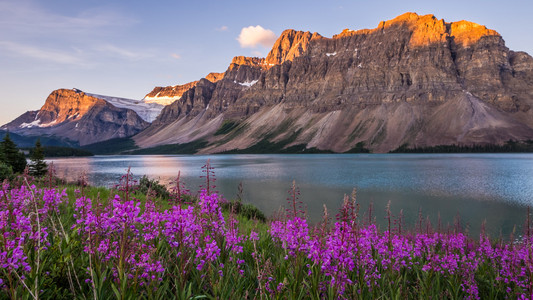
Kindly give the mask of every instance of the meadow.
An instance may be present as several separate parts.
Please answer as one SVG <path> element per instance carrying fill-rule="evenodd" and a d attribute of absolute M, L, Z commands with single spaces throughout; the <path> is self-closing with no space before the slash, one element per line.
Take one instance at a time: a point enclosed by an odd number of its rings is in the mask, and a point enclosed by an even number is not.
<path fill-rule="evenodd" d="M 524 232 L 508 238 L 492 238 L 483 233 L 475 238 L 462 232 L 459 225 L 443 228 L 438 223 L 435 227 L 421 216 L 416 224 L 405 224 L 401 213 L 394 217 L 387 206 L 387 226 L 377 226 L 370 209 L 360 209 L 355 192 L 345 197 L 341 211 L 330 213 L 325 206 L 323 222 L 311 224 L 307 221 L 297 186 L 293 183 L 288 192 L 287 207 L 269 220 L 253 207 L 242 203 L 240 199 L 229 201 L 216 192 L 214 172 L 208 162 L 203 168 L 204 184 L 198 193 L 188 191 L 178 175 L 174 187 L 168 191 L 152 181 L 142 184 L 134 181 L 128 171 L 116 187 L 111 189 L 87 186 L 82 178 L 77 184 L 63 184 L 51 175 L 40 179 L 24 174 L 9 182 L 5 180 L 0 191 L 0 299 L 323 299 L 508 299 L 530 299 L 533 295 L 533 242 L 529 212 Z"/>

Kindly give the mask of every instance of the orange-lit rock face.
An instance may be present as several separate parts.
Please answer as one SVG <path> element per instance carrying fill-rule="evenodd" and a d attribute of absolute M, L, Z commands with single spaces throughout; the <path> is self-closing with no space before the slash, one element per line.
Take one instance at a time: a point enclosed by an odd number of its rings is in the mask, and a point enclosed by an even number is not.
<path fill-rule="evenodd" d="M 82 92 L 78 92 L 67 89 L 60 89 L 52 92 L 39 112 L 37 118 L 40 119 L 42 124 L 47 125 L 53 125 L 61 123 L 67 120 L 76 121 L 82 117 L 97 103 L 104 103 L 104 100 L 89 96 Z"/>
<path fill-rule="evenodd" d="M 210 82 L 215 83 L 222 79 L 223 79 L 225 73 L 219 73 L 211 72 L 213 73 L 209 73 L 205 78 L 210 81 Z"/>
<path fill-rule="evenodd" d="M 464 21 L 446 23 L 443 19 L 438 19 L 433 15 L 425 15 L 421 16 L 415 13 L 408 12 L 388 21 L 382 21 L 376 29 L 372 29 L 352 30 L 346 29 L 338 35 L 333 36 L 334 39 L 355 35 L 371 34 L 380 31 L 385 32 L 388 30 L 393 30 L 398 27 L 407 27 L 412 33 L 409 45 L 413 47 L 424 46 L 436 43 L 446 42 L 448 38 L 452 38 L 456 44 L 467 47 L 479 41 L 482 37 L 489 36 L 500 36 L 496 31 L 488 29 L 484 26 L 472 22 Z"/>
<path fill-rule="evenodd" d="M 485 36 L 500 36 L 496 31 L 488 29 L 485 26 L 470 22 L 466 21 L 459 21 L 450 23 L 451 27 L 450 34 L 454 39 L 456 44 L 461 44 L 466 47 L 478 41 Z"/>
<path fill-rule="evenodd" d="M 265 59 L 263 58 L 253 57 L 237 56 L 233 58 L 231 63 L 228 69 L 230 71 L 240 66 L 248 66 L 265 68 L 266 69 L 265 63 Z"/>
<path fill-rule="evenodd" d="M 317 39 L 322 38 L 322 36 L 315 32 L 315 33 L 296 31 L 292 29 L 289 29 L 284 31 L 277 40 L 269 53 L 266 58 L 266 63 L 269 67 L 274 65 L 283 63 L 285 61 L 291 61 L 295 58 L 303 54 L 307 49 L 309 45 L 310 41 Z"/>
<path fill-rule="evenodd" d="M 500 36 L 496 31 L 487 29 L 486 27 L 472 22 L 464 21 L 446 23 L 443 19 L 438 19 L 433 15 L 428 15 L 420 16 L 415 13 L 406 13 L 390 21 L 382 22 L 381 26 L 385 31 L 388 27 L 395 26 L 407 26 L 413 31 L 410 41 L 410 46 L 425 46 L 435 43 L 446 42 L 447 38 L 452 38 L 456 44 L 466 47 L 478 42 L 483 36 Z"/>

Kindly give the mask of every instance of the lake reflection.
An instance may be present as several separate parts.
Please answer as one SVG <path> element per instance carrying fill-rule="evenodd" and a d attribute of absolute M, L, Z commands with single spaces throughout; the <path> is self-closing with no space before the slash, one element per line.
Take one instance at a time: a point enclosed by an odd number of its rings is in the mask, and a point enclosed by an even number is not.
<path fill-rule="evenodd" d="M 270 215 L 285 205 L 291 183 L 295 180 L 301 191 L 301 199 L 307 208 L 309 219 L 313 222 L 320 220 L 324 203 L 333 217 L 341 205 L 344 194 L 350 194 L 353 188 L 357 188 L 357 199 L 361 206 L 361 213 L 366 212 L 369 204 L 373 203 L 374 210 L 372 214 L 379 224 L 384 224 L 384 211 L 389 200 L 394 214 L 398 215 L 402 208 L 407 225 L 414 225 L 418 219 L 419 210 L 437 227 L 439 213 L 443 227 L 454 222 L 456 215 L 460 215 L 462 223 L 467 225 L 472 236 L 479 233 L 481 223 L 486 220 L 486 228 L 493 236 L 512 232 L 514 224 L 518 226 L 517 234 L 521 233 L 520 229 L 526 217 L 526 206 L 532 204 L 533 186 L 533 154 L 370 154 L 365 155 L 327 154 L 323 155 L 226 155 L 192 156 L 167 155 L 163 156 L 98 156 L 86 158 L 67 158 L 48 160 L 54 163 L 58 176 L 74 181 L 85 171 L 92 185 L 111 186 L 117 183 L 129 166 L 136 177 L 147 175 L 169 185 L 181 170 L 181 177 L 191 191 L 196 192 L 201 184 L 202 167 L 209 158 L 215 170 L 217 189 L 228 199 L 236 198 L 238 183 L 244 183 L 244 201 L 252 203 Z"/>

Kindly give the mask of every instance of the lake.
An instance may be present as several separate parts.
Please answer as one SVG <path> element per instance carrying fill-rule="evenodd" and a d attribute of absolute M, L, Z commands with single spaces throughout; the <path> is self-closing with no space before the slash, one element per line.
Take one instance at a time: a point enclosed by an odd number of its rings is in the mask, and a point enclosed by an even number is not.
<path fill-rule="evenodd" d="M 507 237 L 517 225 L 517 235 L 522 233 L 521 229 L 527 214 L 527 206 L 533 204 L 533 154 L 337 154 L 287 155 L 277 154 L 272 155 L 217 155 L 199 156 L 177 155 L 127 156 L 98 156 L 83 158 L 55 158 L 47 161 L 53 163 L 58 176 L 70 181 L 77 180 L 84 171 L 91 185 L 108 186 L 116 185 L 129 167 L 136 178 L 146 175 L 168 185 L 172 184 L 180 170 L 182 179 L 192 192 L 196 192 L 204 181 L 199 177 L 203 174 L 201 168 L 209 158 L 215 172 L 217 189 L 228 199 L 236 199 L 239 182 L 244 186 L 244 201 L 254 204 L 268 215 L 272 215 L 287 204 L 288 191 L 294 179 L 301 192 L 300 199 L 305 205 L 309 220 L 315 223 L 321 219 L 325 204 L 333 220 L 346 194 L 351 194 L 353 188 L 357 188 L 357 199 L 361 208 L 360 214 L 368 218 L 369 204 L 373 207 L 371 216 L 384 227 L 385 208 L 389 202 L 393 214 L 397 216 L 402 209 L 405 223 L 413 228 L 419 218 L 419 210 L 437 228 L 440 215 L 442 228 L 453 224 L 458 215 L 464 227 L 474 236 L 480 232 L 481 224 L 486 220 L 486 229 L 494 238 L 502 234 Z"/>

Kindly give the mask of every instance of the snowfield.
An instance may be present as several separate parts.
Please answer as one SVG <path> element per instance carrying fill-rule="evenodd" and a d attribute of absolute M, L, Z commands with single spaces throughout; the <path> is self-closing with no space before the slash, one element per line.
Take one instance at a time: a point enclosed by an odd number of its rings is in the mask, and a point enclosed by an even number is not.
<path fill-rule="evenodd" d="M 165 106 L 161 104 L 154 102 L 146 102 L 142 100 L 137 100 L 122 98 L 86 93 L 89 97 L 90 96 L 102 99 L 115 106 L 119 108 L 126 108 L 130 109 L 134 111 L 144 120 L 151 123 L 155 120 Z"/>

